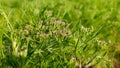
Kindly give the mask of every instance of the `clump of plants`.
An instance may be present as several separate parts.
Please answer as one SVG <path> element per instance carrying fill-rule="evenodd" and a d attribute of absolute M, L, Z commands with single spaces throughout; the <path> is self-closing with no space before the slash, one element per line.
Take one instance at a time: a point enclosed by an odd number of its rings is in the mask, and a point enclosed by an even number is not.
<path fill-rule="evenodd" d="M 4 67 L 4 66 L 9 67 L 43 67 L 41 68 L 48 67 L 55 67 L 53 68 L 60 67 L 77 67 L 81 68 L 81 67 L 85 68 L 86 66 L 89 67 L 94 66 L 92 67 L 97 67 L 97 66 L 102 64 L 110 66 L 111 62 L 110 60 L 109 62 L 108 54 L 107 54 L 109 49 L 108 44 L 108 43 L 104 41 L 100 41 L 99 38 L 96 37 L 98 33 L 99 33 L 101 29 L 98 29 L 96 32 L 93 27 L 89 28 L 85 28 L 84 26 L 80 25 L 80 26 L 76 32 L 72 32 L 69 27 L 69 23 L 64 22 L 60 21 L 53 17 L 52 17 L 48 20 L 44 20 L 40 19 L 34 24 L 33 25 L 29 23 L 27 24 L 25 24 L 21 27 L 17 29 L 15 28 L 14 27 L 13 31 L 6 31 L 3 35 L 2 39 L 3 51 L 4 57 L 3 57 L 1 66 Z"/>
<path fill-rule="evenodd" d="M 98 35 L 104 27 L 105 26 L 101 26 L 95 29 L 92 25 L 91 27 L 86 27 L 82 25 L 80 21 L 75 22 L 71 23 L 72 17 L 70 16 L 71 20 L 68 21 L 69 18 L 61 19 L 58 18 L 63 18 L 73 14 L 67 14 L 68 11 L 65 12 L 67 13 L 62 15 L 60 11 L 57 18 L 53 10 L 53 9 L 55 10 L 54 5 L 53 4 L 53 8 L 45 7 L 43 5 L 41 12 L 38 7 L 38 9 L 33 9 L 34 5 L 31 5 L 31 1 L 25 9 L 23 12 L 23 8 L 17 13 L 21 13 L 20 14 L 14 14 L 16 10 L 15 8 L 13 11 L 13 16 L 12 16 L 12 12 L 11 10 L 11 15 L 6 13 L 3 9 L 0 8 L 1 16 L 1 22 L 5 22 L 2 26 L 3 30 L 1 28 L 0 30 L 2 34 L 0 36 L 1 36 L 0 43 L 0 62 L 0 67 L 11 68 L 59 68 L 74 68 L 78 67 L 79 68 L 99 68 L 103 67 L 104 68 L 111 67 L 112 62 L 109 58 L 108 54 L 109 54 L 110 45 L 108 45 L 112 42 L 103 41 L 99 39 Z M 14 17 L 14 16 L 18 16 L 18 18 Z M 60 15 L 64 16 L 64 17 L 58 16 Z"/>

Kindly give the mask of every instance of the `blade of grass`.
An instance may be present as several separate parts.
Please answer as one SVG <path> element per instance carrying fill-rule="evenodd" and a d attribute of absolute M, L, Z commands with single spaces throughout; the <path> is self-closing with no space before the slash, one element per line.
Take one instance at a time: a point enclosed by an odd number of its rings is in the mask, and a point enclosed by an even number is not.
<path fill-rule="evenodd" d="M 3 55 L 3 51 L 2 40 L 2 36 L 3 34 L 1 28 L 0 31 L 0 56 L 2 59 Z"/>
<path fill-rule="evenodd" d="M 8 17 L 4 11 L 5 10 L 0 9 L 1 14 L 3 15 L 6 20 L 6 22 L 7 26 L 10 31 L 13 31 L 13 28 L 8 18 Z"/>

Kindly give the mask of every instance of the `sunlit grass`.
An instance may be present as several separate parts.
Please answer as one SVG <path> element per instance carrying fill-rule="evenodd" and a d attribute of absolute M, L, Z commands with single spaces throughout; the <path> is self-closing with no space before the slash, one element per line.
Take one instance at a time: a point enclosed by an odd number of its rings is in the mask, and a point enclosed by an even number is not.
<path fill-rule="evenodd" d="M 119 30 L 119 14 L 117 4 L 118 6 L 118 0 L 111 1 L 109 0 L 104 1 L 102 0 L 98 1 L 92 0 L 78 1 L 80 0 L 51 0 L 53 1 L 45 0 L 18 0 L 20 1 L 14 0 L 0 0 L 0 62 L 0 67 L 3 68 L 77 68 L 75 67 L 82 68 L 90 67 L 95 68 L 111 68 L 113 64 L 114 49 L 112 49 L 112 48 L 114 44 L 119 42 L 119 39 L 115 39 L 117 34 L 117 37 L 120 37 L 118 34 Z M 109 52 L 113 50 L 113 52 Z"/>

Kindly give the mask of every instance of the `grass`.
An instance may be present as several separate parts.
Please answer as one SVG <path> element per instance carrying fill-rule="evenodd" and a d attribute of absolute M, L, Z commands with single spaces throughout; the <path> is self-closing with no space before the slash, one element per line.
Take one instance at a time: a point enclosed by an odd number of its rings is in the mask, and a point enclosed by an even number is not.
<path fill-rule="evenodd" d="M 119 36 L 120 29 L 119 31 L 120 26 L 119 21 L 119 0 L 115 0 L 113 1 L 109 0 L 103 1 L 105 0 L 94 1 L 96 0 L 87 0 L 83 1 L 77 0 L 51 0 L 53 1 L 45 0 L 18 0 L 20 1 L 14 0 L 0 0 L 0 62 L 0 67 L 3 68 L 77 68 L 75 67 L 82 68 L 90 67 L 95 68 L 112 68 L 114 61 L 113 63 L 114 55 L 114 49 L 112 49 L 115 45 L 119 44 L 119 40 L 120 34 Z"/>

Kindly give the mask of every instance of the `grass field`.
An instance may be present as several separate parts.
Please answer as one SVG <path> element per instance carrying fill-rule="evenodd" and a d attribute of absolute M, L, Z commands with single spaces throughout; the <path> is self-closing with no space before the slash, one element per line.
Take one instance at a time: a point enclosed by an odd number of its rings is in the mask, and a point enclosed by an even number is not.
<path fill-rule="evenodd" d="M 119 68 L 120 60 L 120 38 L 120 34 L 119 36 L 120 30 L 120 0 L 0 0 L 0 68 Z"/>

